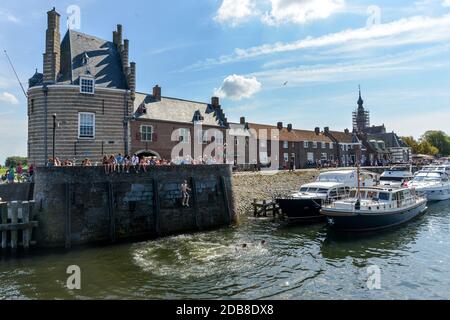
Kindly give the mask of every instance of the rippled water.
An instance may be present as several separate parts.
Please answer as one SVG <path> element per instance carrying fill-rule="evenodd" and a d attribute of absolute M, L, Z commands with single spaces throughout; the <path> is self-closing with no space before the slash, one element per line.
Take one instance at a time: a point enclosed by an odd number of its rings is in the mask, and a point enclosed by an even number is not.
<path fill-rule="evenodd" d="M 364 236 L 332 234 L 324 225 L 288 226 L 282 222 L 249 220 L 236 227 L 190 235 L 183 235 L 134 244 L 91 248 L 76 251 L 0 260 L 0 298 L 43 299 L 91 298 L 146 299 L 192 298 L 209 299 L 442 299 L 450 299 L 450 201 L 431 204 L 427 214 L 397 229 Z M 77 265 L 81 267 L 82 289 L 78 291 L 70 291 L 65 288 L 67 276 L 65 270 L 70 265 Z M 381 290 L 369 290 L 367 286 L 367 267 L 377 265 L 381 270 Z M 268 244 L 261 246 L 261 240 L 266 240 Z M 240 247 L 247 242 L 248 248 Z"/>

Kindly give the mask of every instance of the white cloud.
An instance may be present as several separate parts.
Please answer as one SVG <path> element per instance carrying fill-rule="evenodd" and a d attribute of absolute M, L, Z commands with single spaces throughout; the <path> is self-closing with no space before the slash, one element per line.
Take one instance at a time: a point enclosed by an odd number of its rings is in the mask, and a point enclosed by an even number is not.
<path fill-rule="evenodd" d="M 446 7 L 450 7 L 450 0 L 443 0 L 442 5 L 442 6 Z"/>
<path fill-rule="evenodd" d="M 256 14 L 255 9 L 255 2 L 252 0 L 223 0 L 223 1 L 214 19 L 220 23 L 229 23 L 233 26 L 237 25 L 248 18 Z"/>
<path fill-rule="evenodd" d="M 19 102 L 15 95 L 12 94 L 8 92 L 3 92 L 1 93 L 0 94 L 0 101 L 6 102 L 10 104 L 17 105 L 19 104 Z"/>
<path fill-rule="evenodd" d="M 19 23 L 20 21 L 20 19 L 16 17 L 16 16 L 9 12 L 5 11 L 4 11 L 0 9 L 0 22 L 5 21 L 15 23 Z"/>
<path fill-rule="evenodd" d="M 261 84 L 255 77 L 251 77 L 247 78 L 239 75 L 234 74 L 225 78 L 221 87 L 215 90 L 215 95 L 224 98 L 229 98 L 233 100 L 240 100 L 244 98 L 249 98 L 256 93 L 261 90 Z"/>
<path fill-rule="evenodd" d="M 268 44 L 243 49 L 237 48 L 233 54 L 220 56 L 219 58 L 212 58 L 198 62 L 184 69 L 184 70 L 195 69 L 199 69 L 216 65 L 231 63 L 248 59 L 280 53 L 309 49 L 313 49 L 329 47 L 339 47 L 342 51 L 346 47 L 350 49 L 359 50 L 358 45 L 370 46 L 373 42 L 378 41 L 378 46 L 384 47 L 397 46 L 414 43 L 428 43 L 444 41 L 450 39 L 450 34 L 448 31 L 450 27 L 450 14 L 435 18 L 431 17 L 419 16 L 397 20 L 389 23 L 375 25 L 369 28 L 350 29 L 317 37 L 309 37 L 292 42 Z"/>
<path fill-rule="evenodd" d="M 348 81 L 356 79 L 366 79 L 380 76 L 380 75 L 404 73 L 426 70 L 448 68 L 450 63 L 446 61 L 439 63 L 438 61 L 428 62 L 419 62 L 420 60 L 436 54 L 444 54 L 450 52 L 450 46 L 446 45 L 427 49 L 410 51 L 399 54 L 383 56 L 376 59 L 372 58 L 364 60 L 352 60 L 351 62 L 328 65 L 312 65 L 274 69 L 252 73 L 249 76 L 257 77 L 267 88 L 279 88 L 281 83 L 289 80 L 289 86 L 297 87 L 309 83 L 326 83 Z"/>
<path fill-rule="evenodd" d="M 298 24 L 304 24 L 311 21 L 321 19 L 325 19 L 345 6 L 345 0 L 270 0 L 272 8 L 271 11 L 262 16 L 262 21 L 267 24 L 274 25 L 290 22 Z"/>

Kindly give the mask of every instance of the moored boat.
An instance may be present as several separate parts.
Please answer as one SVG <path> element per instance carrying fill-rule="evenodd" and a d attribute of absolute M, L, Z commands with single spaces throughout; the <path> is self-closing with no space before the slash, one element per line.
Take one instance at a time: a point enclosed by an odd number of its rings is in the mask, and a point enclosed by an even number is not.
<path fill-rule="evenodd" d="M 328 203 L 348 197 L 350 190 L 358 185 L 358 172 L 355 168 L 354 170 L 340 170 L 324 172 L 319 175 L 315 182 L 302 185 L 298 191 L 287 197 L 282 197 L 275 199 L 284 215 L 288 218 L 290 222 L 308 222 L 320 220 L 324 220 L 324 218 L 320 213 L 320 209 L 324 203 Z M 359 174 L 362 186 L 372 186 L 376 184 L 377 180 L 376 174 L 364 171 Z"/>
<path fill-rule="evenodd" d="M 378 187 L 366 188 L 355 189 L 350 192 L 350 197 L 346 199 L 340 200 L 325 206 L 321 210 L 321 214 L 325 216 L 329 227 L 337 231 L 356 232 L 380 230 L 400 225 L 409 221 L 424 213 L 427 209 L 427 198 L 417 195 L 413 190 L 406 188 L 397 188 L 397 189 Z"/>
<path fill-rule="evenodd" d="M 405 186 L 405 184 L 414 178 L 411 166 L 394 166 L 388 170 L 383 172 L 380 177 L 380 186 L 387 187 L 400 187 Z"/>
<path fill-rule="evenodd" d="M 408 183 L 408 187 L 415 190 L 417 192 L 426 196 L 429 201 L 442 201 L 450 199 L 450 179 L 448 174 L 444 171 L 440 171 L 436 169 L 437 170 L 422 170 L 416 173 L 413 180 Z"/>

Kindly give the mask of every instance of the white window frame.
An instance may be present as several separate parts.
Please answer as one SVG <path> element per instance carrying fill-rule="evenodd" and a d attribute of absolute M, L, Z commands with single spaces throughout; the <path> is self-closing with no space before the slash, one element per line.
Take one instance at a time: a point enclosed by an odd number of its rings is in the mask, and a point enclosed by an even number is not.
<path fill-rule="evenodd" d="M 313 149 L 317 149 L 318 145 L 317 146 L 317 142 L 313 141 Z"/>
<path fill-rule="evenodd" d="M 96 131 L 96 114 L 91 112 L 79 112 L 78 115 L 78 138 L 81 139 L 89 140 L 93 140 L 95 139 Z M 82 136 L 81 133 L 81 119 L 83 115 L 87 115 L 92 116 L 92 136 Z"/>
<path fill-rule="evenodd" d="M 285 153 L 283 154 L 284 160 L 285 162 L 289 162 L 289 153 Z"/>
<path fill-rule="evenodd" d="M 140 127 L 140 131 L 141 141 L 146 142 L 153 142 L 154 128 L 152 125 L 141 125 Z M 144 139 L 144 135 L 145 137 L 143 130 L 144 126 L 146 128 L 151 128 L 150 139 Z M 147 135 L 148 133 L 149 132 L 144 133 Z"/>
<path fill-rule="evenodd" d="M 80 92 L 80 93 L 85 94 L 94 95 L 95 93 L 95 78 L 92 77 L 80 76 L 79 80 Z M 87 85 L 83 85 L 83 81 L 92 81 L 92 91 L 83 91 L 83 87 L 87 87 Z"/>
<path fill-rule="evenodd" d="M 330 142 L 329 147 L 331 150 L 334 149 L 334 142 Z"/>
<path fill-rule="evenodd" d="M 305 148 L 309 148 L 309 142 L 308 141 L 304 141 L 303 146 Z"/>
<path fill-rule="evenodd" d="M 289 142 L 287 141 L 283 141 L 283 147 L 284 149 L 288 149 L 289 147 Z"/>

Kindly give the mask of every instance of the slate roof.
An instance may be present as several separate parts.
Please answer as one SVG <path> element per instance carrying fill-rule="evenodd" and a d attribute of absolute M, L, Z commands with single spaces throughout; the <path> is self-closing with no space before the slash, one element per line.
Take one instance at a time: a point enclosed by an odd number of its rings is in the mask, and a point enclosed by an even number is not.
<path fill-rule="evenodd" d="M 315 131 L 302 130 L 294 129 L 289 132 L 287 128 L 283 128 L 278 134 L 277 126 L 275 126 L 260 124 L 249 123 L 249 128 L 257 131 L 259 136 L 261 134 L 259 130 L 263 129 L 267 129 L 267 139 L 271 141 L 271 138 L 277 138 L 281 141 L 298 142 L 306 142 L 304 141 L 313 142 L 323 142 L 330 143 L 332 142 L 329 138 L 322 134 L 316 135 Z M 271 129 L 275 129 L 274 136 L 272 137 L 268 136 L 271 134 Z"/>
<path fill-rule="evenodd" d="M 384 141 L 387 148 L 408 148 L 408 146 L 393 132 L 389 133 L 377 134 L 369 134 L 368 136 L 368 140 L 377 140 Z"/>
<path fill-rule="evenodd" d="M 79 76 L 88 73 L 96 78 L 96 86 L 121 89 L 127 89 L 127 82 L 122 68 L 122 64 L 119 52 L 113 42 L 108 41 L 72 30 L 68 30 L 61 44 L 61 75 L 57 83 L 62 83 L 79 84 Z"/>
<path fill-rule="evenodd" d="M 214 107 L 210 104 L 185 100 L 167 97 L 161 97 L 161 101 L 158 101 L 151 95 L 143 93 L 136 93 L 136 97 L 134 105 L 134 114 L 137 119 L 159 120 L 164 121 L 184 123 L 192 123 L 200 114 L 203 119 L 203 125 L 224 127 L 227 125 L 225 115 L 220 107 Z M 141 107 L 145 105 L 145 113 L 138 112 Z"/>
<path fill-rule="evenodd" d="M 353 139 L 353 135 L 350 133 L 341 132 L 337 131 L 330 131 L 331 135 L 338 140 L 339 143 L 349 143 L 347 144 L 358 143 Z"/>

